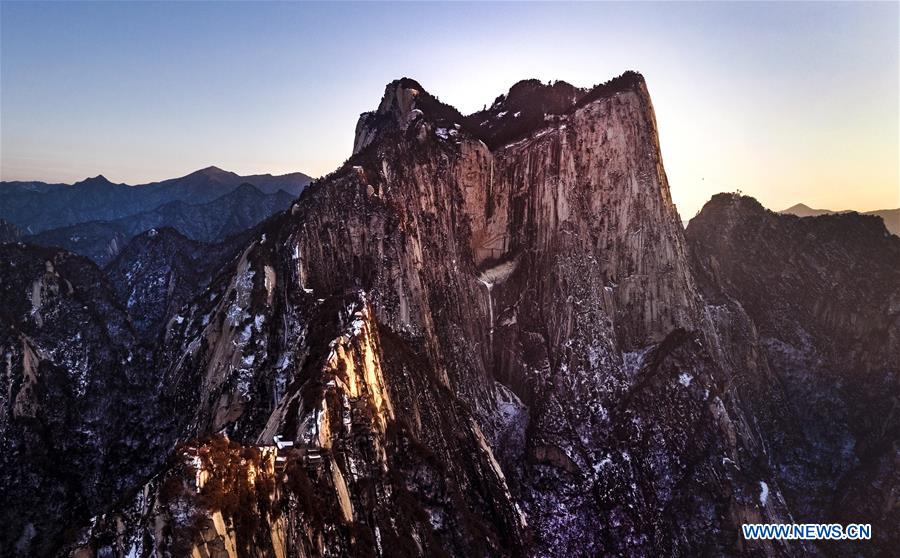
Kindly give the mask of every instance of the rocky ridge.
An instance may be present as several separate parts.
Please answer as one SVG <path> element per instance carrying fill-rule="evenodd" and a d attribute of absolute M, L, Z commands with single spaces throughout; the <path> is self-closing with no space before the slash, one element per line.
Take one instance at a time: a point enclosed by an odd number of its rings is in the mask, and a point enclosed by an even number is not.
<path fill-rule="evenodd" d="M 168 334 L 172 365 L 164 383 L 177 386 L 177 414 L 190 415 L 186 438 L 224 430 L 232 440 L 258 445 L 277 433 L 320 449 L 343 448 L 326 459 L 329 473 L 315 478 L 314 492 L 332 496 L 354 527 L 366 533 L 348 541 L 352 550 L 386 530 L 376 518 L 396 504 L 388 497 L 397 487 L 347 458 L 354 441 L 354 405 L 370 406 L 373 422 L 357 426 L 389 471 L 406 471 L 406 489 L 416 496 L 407 504 L 429 516 L 416 541 L 431 531 L 453 555 L 471 554 L 448 536 L 475 537 L 464 525 L 491 526 L 510 538 L 484 549 L 484 554 L 648 554 L 665 546 L 681 553 L 735 551 L 739 520 L 786 518 L 788 513 L 775 481 L 756 466 L 761 444 L 749 426 L 729 413 L 730 401 L 720 385 L 721 366 L 705 348 L 709 336 L 688 266 L 679 219 L 670 198 L 659 153 L 652 107 L 642 79 L 631 74 L 588 94 L 517 141 L 490 149 L 454 110 L 439 103 L 410 79 L 389 84 L 377 113 L 361 116 L 354 159 L 334 174 L 310 187 L 287 215 L 270 224 L 214 289 L 212 300 L 196 306 Z M 388 433 L 399 427 L 447 466 L 455 487 L 484 486 L 470 523 L 451 517 L 459 507 L 424 498 L 437 488 L 414 484 L 428 469 L 391 459 Z M 354 335 L 326 334 L 349 291 L 366 302 L 357 331 L 367 339 L 393 340 L 390 352 L 380 345 L 357 347 Z M 342 554 L 343 543 L 335 539 L 322 552 Z M 771 498 L 759 501 L 760 481 L 771 487 Z M 374 499 L 361 488 L 374 481 Z M 397 356 L 416 355 L 415 367 Z M 431 370 L 416 382 L 413 370 Z M 459 463 L 460 450 L 474 470 Z M 447 428 L 461 419 L 467 428 Z M 429 403 L 441 391 L 445 401 Z"/>
<path fill-rule="evenodd" d="M 125 308 L 137 333 L 145 339 L 153 340 L 169 319 L 180 319 L 177 312 L 207 287 L 221 268 L 238 253 L 253 234 L 252 230 L 230 237 L 224 243 L 208 244 L 191 240 L 174 229 L 168 228 L 152 229 L 134 238 L 108 266 L 105 271 L 114 286 L 116 295 Z"/>
<path fill-rule="evenodd" d="M 900 235 L 900 208 L 895 209 L 886 209 L 870 211 L 860 213 L 863 215 L 872 215 L 880 217 L 883 221 L 888 231 L 896 235 Z M 835 211 L 824 209 L 817 209 L 811 208 L 804 204 L 800 203 L 778 212 L 784 214 L 791 214 L 800 217 L 819 216 L 824 215 L 835 214 L 856 213 L 851 211 Z"/>
<path fill-rule="evenodd" d="M 748 415 L 753 416 L 767 445 L 767 466 L 775 473 L 796 519 L 808 522 L 868 523 L 879 526 L 873 536 L 885 549 L 899 537 L 900 511 L 895 502 L 898 486 L 897 458 L 900 454 L 900 422 L 897 415 L 900 390 L 900 239 L 889 233 L 880 217 L 845 213 L 806 218 L 777 214 L 763 208 L 755 199 L 730 194 L 719 194 L 692 220 L 686 232 L 690 248 L 692 268 L 710 312 L 724 329 L 734 322 L 732 315 L 745 313 L 753 323 L 741 345 L 753 347 L 755 362 L 734 380 L 735 389 L 744 392 Z"/>
<path fill-rule="evenodd" d="M 689 245 L 670 196 L 647 87 L 641 75 L 629 73 L 589 90 L 523 81 L 483 114 L 464 117 L 407 78 L 390 83 L 377 110 L 360 116 L 352 159 L 334 173 L 312 184 L 286 212 L 261 224 L 204 290 L 164 324 L 153 358 L 161 418 L 155 440 L 177 449 L 142 489 L 122 496 L 66 539 L 64 555 L 342 556 L 347 555 L 559 556 L 756 555 L 781 556 L 824 552 L 809 543 L 744 542 L 738 531 L 742 522 L 789 522 L 800 511 L 793 478 L 779 470 L 781 440 L 804 429 L 776 407 L 792 395 L 773 390 L 781 370 L 770 363 L 764 328 L 754 323 L 763 314 L 716 291 L 733 288 L 697 248 Z M 283 470 L 271 461 L 275 435 L 294 441 Z M 873 360 L 872 381 L 879 376 L 879 353 L 862 346 L 852 355 Z M 876 488 L 891 485 L 890 475 L 860 471 L 862 476 Z M 865 322 L 826 308 L 820 313 L 836 324 Z M 889 549 L 898 535 L 885 527 L 876 549 Z M 880 447 L 895 434 L 891 428 L 871 443 Z M 7 377 L 23 375 L 13 364 Z"/>

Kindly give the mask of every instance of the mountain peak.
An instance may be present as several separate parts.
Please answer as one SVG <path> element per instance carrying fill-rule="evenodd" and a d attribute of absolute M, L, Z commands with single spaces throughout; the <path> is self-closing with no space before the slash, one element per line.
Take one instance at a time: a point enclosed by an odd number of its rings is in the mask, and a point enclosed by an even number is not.
<path fill-rule="evenodd" d="M 709 201 L 703 207 L 701 212 L 713 213 L 726 209 L 730 211 L 735 209 L 748 214 L 758 214 L 765 213 L 767 210 L 760 202 L 751 196 L 748 196 L 737 193 L 724 192 L 713 195 Z"/>
<path fill-rule="evenodd" d="M 421 83 L 412 78 L 407 77 L 403 77 L 395 80 L 386 85 L 386 90 L 407 90 L 427 93 Z"/>
<path fill-rule="evenodd" d="M 831 210 L 825 209 L 815 209 L 803 203 L 798 203 L 790 207 L 779 212 L 783 214 L 792 214 L 801 217 L 825 215 L 826 214 L 835 213 Z"/>
<path fill-rule="evenodd" d="M 228 171 L 216 166 L 212 165 L 192 172 L 181 178 L 195 177 L 215 181 L 227 181 L 232 180 L 239 176 L 235 172 Z"/>
<path fill-rule="evenodd" d="M 213 165 L 209 166 L 194 172 L 191 174 L 205 176 L 211 178 L 220 178 L 237 176 L 236 174 L 230 171 L 225 170 Z"/>
<path fill-rule="evenodd" d="M 73 186 L 111 186 L 116 185 L 110 181 L 102 174 L 98 174 L 97 176 L 93 177 L 89 177 L 81 181 L 75 183 Z"/>
<path fill-rule="evenodd" d="M 428 94 L 416 80 L 404 77 L 393 81 L 386 85 L 384 94 L 375 114 L 384 115 L 392 115 L 395 117 L 401 117 L 405 115 L 415 108 L 415 100 L 421 93 Z"/>
<path fill-rule="evenodd" d="M 459 125 L 456 129 L 463 129 L 475 137 L 482 140 L 492 149 L 545 126 L 548 118 L 561 117 L 588 103 L 619 93 L 631 90 L 646 92 L 645 80 L 639 72 L 627 71 L 620 75 L 589 89 L 579 88 L 561 80 L 544 83 L 534 78 L 517 81 L 506 94 L 498 96 L 490 107 L 466 116 L 427 92 L 418 81 L 406 76 L 388 83 L 377 110 L 361 114 L 357 125 L 353 153 L 357 153 L 372 143 L 383 131 L 405 129 L 421 116 L 441 126 Z"/>
<path fill-rule="evenodd" d="M 783 213 L 791 213 L 795 211 L 817 211 L 809 206 L 803 203 L 798 203 L 790 207 L 780 211 Z"/>
<path fill-rule="evenodd" d="M 405 77 L 388 83 L 377 110 L 361 114 L 357 125 L 353 153 L 357 153 L 366 147 L 383 132 L 391 130 L 404 129 L 421 117 L 427 117 L 430 121 L 451 124 L 465 122 L 463 115 L 453 107 L 442 102 L 424 89 L 419 82 L 411 78 Z"/>

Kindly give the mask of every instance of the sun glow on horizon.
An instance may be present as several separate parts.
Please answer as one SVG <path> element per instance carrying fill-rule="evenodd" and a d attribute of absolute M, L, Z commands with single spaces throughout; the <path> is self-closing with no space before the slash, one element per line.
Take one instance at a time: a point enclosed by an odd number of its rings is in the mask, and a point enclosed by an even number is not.
<path fill-rule="evenodd" d="M 431 93 L 467 114 L 480 109 L 521 79 L 563 80 L 585 88 L 632 69 L 645 75 L 657 115 L 662 153 L 674 200 L 683 218 L 690 219 L 715 192 L 741 190 L 776 211 L 800 202 L 828 209 L 874 210 L 900 206 L 900 158 L 898 53 L 900 4 L 870 4 L 411 4 L 398 11 L 374 4 L 26 4 L 2 4 L 0 71 L 3 87 L 0 117 L 0 179 L 72 182 L 101 173 L 114 182 L 143 183 L 183 175 L 211 164 L 241 174 L 302 172 L 315 177 L 330 173 L 350 155 L 357 115 L 377 106 L 385 84 L 404 75 L 418 80 Z"/>

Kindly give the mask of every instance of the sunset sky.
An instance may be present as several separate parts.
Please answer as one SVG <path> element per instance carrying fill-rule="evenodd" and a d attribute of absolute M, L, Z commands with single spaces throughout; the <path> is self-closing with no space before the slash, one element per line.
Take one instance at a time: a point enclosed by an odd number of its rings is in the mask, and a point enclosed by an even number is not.
<path fill-rule="evenodd" d="M 681 216 L 689 219 L 714 192 L 741 190 L 776 210 L 802 201 L 813 207 L 866 210 L 900 206 L 899 3 L 509 4 L 495 4 L 115 3 L 48 4 L 2 2 L 0 14 L 0 168 L 3 180 L 75 181 L 101 173 L 115 182 L 137 183 L 170 178 L 213 164 L 242 174 L 301 171 L 317 176 L 331 171 L 350 155 L 357 116 L 377 106 L 386 83 L 401 76 L 413 77 L 434 95 L 468 113 L 483 107 L 521 78 L 562 79 L 586 87 L 631 69 L 644 73 L 656 108 L 665 166 Z"/>

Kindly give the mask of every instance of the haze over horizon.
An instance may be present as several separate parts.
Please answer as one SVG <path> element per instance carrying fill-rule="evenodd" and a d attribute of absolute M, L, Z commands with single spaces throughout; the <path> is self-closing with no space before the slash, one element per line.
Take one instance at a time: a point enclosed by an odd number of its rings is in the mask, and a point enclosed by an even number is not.
<path fill-rule="evenodd" d="M 900 206 L 898 78 L 898 4 L 544 4 L 386 5 L 94 3 L 56 4 L 3 2 L 0 6 L 0 179 L 75 182 L 101 173 L 112 181 L 138 184 L 179 176 L 212 165 L 243 175 L 300 171 L 315 176 L 329 173 L 350 155 L 357 115 L 375 107 L 386 83 L 403 75 L 417 79 L 426 89 L 467 114 L 479 109 L 521 79 L 564 80 L 586 88 L 633 68 L 645 75 L 656 109 L 662 152 L 674 199 L 683 218 L 688 220 L 715 192 L 740 190 L 777 211 L 801 202 L 813 208 L 873 210 Z"/>

